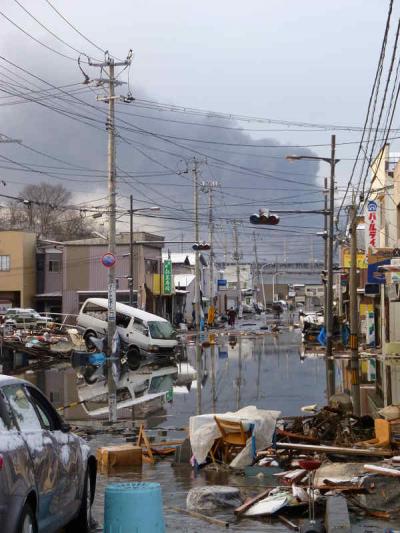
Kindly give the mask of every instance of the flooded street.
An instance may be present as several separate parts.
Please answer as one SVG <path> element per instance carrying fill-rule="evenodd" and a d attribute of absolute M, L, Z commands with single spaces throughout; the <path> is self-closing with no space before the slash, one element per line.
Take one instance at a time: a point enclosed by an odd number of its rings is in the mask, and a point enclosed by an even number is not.
<path fill-rule="evenodd" d="M 190 417 L 200 413 L 223 413 L 254 405 L 261 409 L 281 411 L 284 416 L 302 415 L 301 406 L 316 404 L 321 408 L 326 402 L 326 366 L 324 357 L 311 352 L 303 353 L 300 331 L 284 328 L 278 333 L 266 333 L 246 325 L 235 332 L 226 330 L 201 337 L 201 348 L 197 350 L 193 337 L 189 334 L 183 339 L 178 364 L 178 381 L 168 402 L 135 406 L 133 413 L 134 426 L 145 424 L 149 436 L 161 431 L 167 440 L 180 439 L 186 436 Z M 207 485 L 227 485 L 240 488 L 245 497 L 254 495 L 271 485 L 271 474 L 232 473 L 209 465 L 197 471 L 188 463 L 173 465 L 173 455 L 165 458 L 157 458 L 155 464 L 144 463 L 142 467 L 125 467 L 98 474 L 96 496 L 93 508 L 93 514 L 96 524 L 95 531 L 103 531 L 104 489 L 109 483 L 133 481 L 153 481 L 161 484 L 165 519 L 167 531 L 185 532 L 220 531 L 221 527 L 187 515 L 178 511 L 186 508 L 186 496 L 192 487 Z M 72 423 L 86 427 L 91 425 L 96 428 L 94 435 L 88 437 L 93 453 L 101 446 L 125 444 L 128 433 L 122 434 L 123 430 L 133 427 L 130 411 L 124 410 L 131 418 L 120 419 L 117 430 L 109 431 L 109 427 L 100 420 L 73 420 Z M 209 515 L 230 522 L 230 530 L 247 532 L 258 531 L 285 532 L 288 528 L 275 518 L 250 519 L 242 518 L 233 524 L 233 512 L 222 509 Z M 383 531 L 385 526 L 400 525 L 393 521 L 389 523 L 363 518 L 360 522 L 352 524 L 352 531 Z M 336 360 L 337 390 L 343 390 L 345 383 L 341 381 L 347 361 Z M 39 386 L 49 380 L 39 370 L 33 378 Z M 58 373 L 69 374 L 70 386 L 76 389 L 76 376 L 70 374 L 71 368 Z"/>
<path fill-rule="evenodd" d="M 324 402 L 325 378 L 325 364 L 323 358 L 315 357 L 300 359 L 300 333 L 293 331 L 273 335 L 217 337 L 217 345 L 205 348 L 202 353 L 199 377 L 190 383 L 190 373 L 196 369 L 196 346 L 189 342 L 184 348 L 184 356 L 187 360 L 180 363 L 180 374 L 185 377 L 187 383 L 175 388 L 172 402 L 165 405 L 162 411 L 154 413 L 148 419 L 148 427 L 179 428 L 183 426 L 187 427 L 189 417 L 195 414 L 200 395 L 202 413 L 234 411 L 243 406 L 254 405 L 260 408 L 281 410 L 285 415 L 298 415 L 302 405 Z M 143 468 L 126 470 L 106 476 L 99 474 L 98 487 L 94 509 L 94 517 L 102 525 L 103 515 L 104 489 L 109 482 L 134 481 L 158 481 L 162 487 L 167 531 L 217 531 L 221 528 L 173 511 L 171 507 L 186 508 L 186 496 L 191 487 L 207 484 L 224 484 L 236 486 L 253 493 L 269 484 L 265 479 L 203 470 L 196 473 L 190 465 L 171 466 L 171 459 L 163 459 L 152 465 L 143 464 Z M 242 519 L 230 529 L 241 531 L 288 531 L 278 520 L 265 519 L 261 520 Z M 94 450 L 100 445 L 123 443 L 125 439 L 101 434 L 91 441 Z M 225 514 L 218 512 L 216 516 L 223 519 Z M 233 519 L 230 512 L 225 518 Z"/>

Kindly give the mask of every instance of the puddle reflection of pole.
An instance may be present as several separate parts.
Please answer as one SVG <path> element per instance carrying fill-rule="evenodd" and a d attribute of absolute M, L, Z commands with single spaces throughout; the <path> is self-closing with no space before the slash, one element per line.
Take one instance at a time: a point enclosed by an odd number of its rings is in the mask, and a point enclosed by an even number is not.
<path fill-rule="evenodd" d="M 259 400 L 260 392 L 260 386 L 261 366 L 261 359 L 264 353 L 265 345 L 265 336 L 263 336 L 262 342 L 262 346 L 258 354 L 257 378 L 256 383 L 256 399 Z"/>
<path fill-rule="evenodd" d="M 210 348 L 211 368 L 211 377 L 212 399 L 212 412 L 216 414 L 216 402 L 217 398 L 216 393 L 216 384 L 215 363 L 215 347 L 214 343 L 212 343 Z"/>
<path fill-rule="evenodd" d="M 240 336 L 239 335 L 238 342 L 239 346 L 238 347 L 238 368 L 237 389 L 237 410 L 241 409 L 240 408 L 241 396 L 241 384 L 242 376 L 241 378 L 242 370 L 242 340 Z"/>

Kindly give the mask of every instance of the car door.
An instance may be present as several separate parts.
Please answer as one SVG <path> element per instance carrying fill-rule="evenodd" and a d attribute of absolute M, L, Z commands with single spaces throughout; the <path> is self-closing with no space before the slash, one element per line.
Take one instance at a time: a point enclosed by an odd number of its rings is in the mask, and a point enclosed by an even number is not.
<path fill-rule="evenodd" d="M 0 388 L 0 455 L 2 459 L 0 470 L 0 527 L 2 532 L 8 532 L 13 530 L 15 526 L 15 516 L 17 516 L 23 505 L 27 494 L 33 489 L 35 489 L 35 481 L 33 473 L 32 464 L 27 447 L 16 426 L 8 403 Z"/>
<path fill-rule="evenodd" d="M 63 503 L 59 496 L 60 463 L 57 450 L 54 446 L 54 440 L 50 438 L 48 430 L 44 429 L 39 415 L 33 404 L 23 383 L 3 386 L 3 391 L 9 403 L 21 436 L 25 442 L 31 458 L 38 496 L 38 510 L 37 514 L 39 529 L 46 529 L 52 532 L 63 524 Z"/>
<path fill-rule="evenodd" d="M 149 344 L 150 344 L 147 325 L 139 318 L 135 317 L 131 323 L 129 329 L 128 335 L 129 340 L 129 344 L 133 344 L 146 351 L 149 349 Z"/>
<path fill-rule="evenodd" d="M 40 418 L 42 427 L 47 438 L 51 440 L 54 454 L 58 465 L 58 479 L 56 488 L 54 501 L 57 501 L 60 512 L 60 517 L 65 524 L 78 512 L 81 501 L 82 480 L 84 477 L 82 455 L 79 439 L 69 432 L 69 428 L 61 419 L 51 404 L 39 390 L 27 384 L 26 391 Z"/>

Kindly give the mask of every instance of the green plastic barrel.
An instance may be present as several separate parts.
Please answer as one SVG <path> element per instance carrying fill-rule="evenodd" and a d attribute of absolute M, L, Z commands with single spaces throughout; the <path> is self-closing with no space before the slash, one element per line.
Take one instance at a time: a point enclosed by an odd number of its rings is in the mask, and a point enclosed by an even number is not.
<path fill-rule="evenodd" d="M 104 517 L 104 533 L 165 533 L 162 500 L 161 487 L 159 483 L 147 482 L 130 482 L 128 483 L 114 483 L 107 486 L 105 490 Z"/>

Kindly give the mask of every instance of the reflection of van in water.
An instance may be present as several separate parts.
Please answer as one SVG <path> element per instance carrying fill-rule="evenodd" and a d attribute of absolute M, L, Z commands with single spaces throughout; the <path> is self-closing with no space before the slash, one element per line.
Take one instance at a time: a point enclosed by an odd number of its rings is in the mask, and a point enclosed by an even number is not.
<path fill-rule="evenodd" d="M 144 357 L 173 356 L 177 345 L 175 330 L 167 320 L 158 316 L 124 304 L 116 302 L 116 319 L 117 329 L 123 345 L 127 346 L 127 354 L 129 367 L 135 371 L 140 365 L 140 360 Z M 101 336 L 107 334 L 107 324 L 108 302 L 107 298 L 89 298 L 84 303 L 77 318 L 77 324 L 84 329 L 84 337 L 87 343 L 90 336 Z"/>

